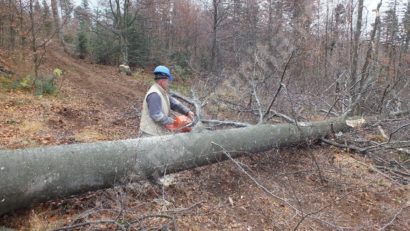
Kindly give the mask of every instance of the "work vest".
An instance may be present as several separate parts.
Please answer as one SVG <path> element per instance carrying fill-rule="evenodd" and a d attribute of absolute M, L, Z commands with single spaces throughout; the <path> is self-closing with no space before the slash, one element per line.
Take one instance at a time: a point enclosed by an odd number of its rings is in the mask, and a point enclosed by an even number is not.
<path fill-rule="evenodd" d="M 161 107 L 162 105 L 161 111 L 167 116 L 171 115 L 170 114 L 170 103 L 169 98 L 167 93 L 161 86 L 156 83 L 155 84 L 151 86 L 151 87 L 146 94 L 144 98 L 143 105 L 140 122 L 140 131 L 141 131 L 148 134 L 149 135 L 155 136 L 164 135 L 169 133 L 169 131 L 165 129 L 163 125 L 159 123 L 154 121 L 150 116 L 148 106 L 147 100 L 147 96 L 152 93 L 156 93 L 160 96 L 161 100 Z"/>

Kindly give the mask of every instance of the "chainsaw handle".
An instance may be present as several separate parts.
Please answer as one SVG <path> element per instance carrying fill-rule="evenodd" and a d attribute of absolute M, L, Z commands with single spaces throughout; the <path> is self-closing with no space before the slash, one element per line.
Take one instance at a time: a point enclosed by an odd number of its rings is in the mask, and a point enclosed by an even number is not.
<path fill-rule="evenodd" d="M 194 115 L 193 121 L 188 124 L 182 127 L 182 128 L 186 128 L 191 127 L 191 128 L 195 126 L 199 121 L 199 117 L 195 116 Z"/>

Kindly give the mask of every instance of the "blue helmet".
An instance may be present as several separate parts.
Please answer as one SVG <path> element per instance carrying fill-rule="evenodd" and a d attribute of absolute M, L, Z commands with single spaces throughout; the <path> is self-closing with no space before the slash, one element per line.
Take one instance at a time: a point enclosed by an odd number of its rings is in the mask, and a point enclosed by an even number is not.
<path fill-rule="evenodd" d="M 160 65 L 155 68 L 153 73 L 156 75 L 159 74 L 159 75 L 163 75 L 167 76 L 169 81 L 172 81 L 173 79 L 172 74 L 171 76 L 170 71 L 167 67 Z"/>

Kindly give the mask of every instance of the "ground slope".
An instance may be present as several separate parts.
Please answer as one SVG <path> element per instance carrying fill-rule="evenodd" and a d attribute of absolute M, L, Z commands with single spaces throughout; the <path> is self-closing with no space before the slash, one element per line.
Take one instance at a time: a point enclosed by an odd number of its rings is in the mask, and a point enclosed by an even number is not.
<path fill-rule="evenodd" d="M 168 187 L 156 188 L 145 182 L 139 184 L 135 183 L 45 203 L 20 211 L 0 217 L 0 225 L 23 230 L 50 230 L 69 225 L 79 230 L 112 230 L 122 228 L 132 230 L 145 230 L 166 225 L 172 230 L 339 230 L 374 230 L 384 228 L 388 230 L 410 230 L 409 186 L 399 184 L 371 166 L 370 162 L 365 158 L 333 148 L 316 146 L 308 147 L 302 146 L 283 150 L 275 150 L 257 155 L 239 158 L 243 167 L 254 179 L 250 178 L 232 162 L 228 161 L 177 174 Z M 57 67 L 65 71 L 60 93 L 55 97 L 35 97 L 28 93 L 0 91 L 0 148 L 16 148 L 104 140 L 132 138 L 137 136 L 139 119 L 138 114 L 143 96 L 149 84 L 149 71 L 136 77 L 121 76 L 115 67 L 95 65 L 69 57 L 58 48 L 49 50 L 43 69 L 50 72 Z M 261 184 L 270 192 L 263 191 Z"/>

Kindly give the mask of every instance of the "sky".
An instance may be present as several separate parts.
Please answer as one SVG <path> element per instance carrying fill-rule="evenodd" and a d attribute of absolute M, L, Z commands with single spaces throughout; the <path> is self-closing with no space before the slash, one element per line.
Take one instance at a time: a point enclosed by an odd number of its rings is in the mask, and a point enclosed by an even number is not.
<path fill-rule="evenodd" d="M 371 10 L 376 9 L 377 5 L 380 2 L 377 0 L 364 0 L 364 3 L 367 8 L 371 11 Z M 97 6 L 97 2 L 100 0 L 88 0 L 90 5 L 94 7 Z M 74 3 L 75 1 L 76 5 L 79 5 L 81 2 L 81 0 L 74 0 Z M 107 1 L 109 0 L 105 0 Z"/>
<path fill-rule="evenodd" d="M 380 0 L 364 0 L 365 9 L 363 13 L 364 18 L 368 17 L 367 18 L 367 25 L 371 25 L 374 21 L 375 17 L 375 12 L 372 10 L 375 10 Z M 95 8 L 98 4 L 99 1 L 103 1 L 108 2 L 108 0 L 88 0 L 89 4 L 90 4 L 91 8 Z M 82 0 L 73 0 L 76 5 L 80 5 Z M 385 0 L 383 2 L 384 6 L 385 5 L 387 1 Z M 401 0 L 404 2 L 406 2 L 406 0 Z M 326 2 L 322 0 L 322 3 Z M 383 4 L 382 6 L 382 12 L 383 10 Z M 335 2 L 334 0 L 331 1 Z M 354 1 L 357 2 L 357 0 Z"/>

